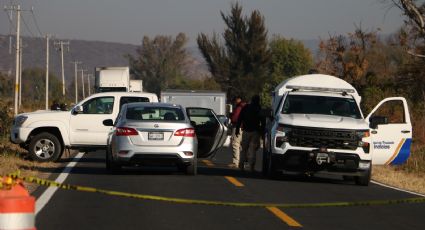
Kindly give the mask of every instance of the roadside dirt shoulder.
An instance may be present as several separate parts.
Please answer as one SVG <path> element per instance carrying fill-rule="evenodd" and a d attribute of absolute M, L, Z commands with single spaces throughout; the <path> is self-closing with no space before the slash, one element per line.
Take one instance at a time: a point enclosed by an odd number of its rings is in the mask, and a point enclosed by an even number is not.
<path fill-rule="evenodd" d="M 395 187 L 422 194 L 425 194 L 425 173 L 409 173 L 405 171 L 389 166 L 374 166 L 372 172 L 372 179 L 378 182 Z"/>

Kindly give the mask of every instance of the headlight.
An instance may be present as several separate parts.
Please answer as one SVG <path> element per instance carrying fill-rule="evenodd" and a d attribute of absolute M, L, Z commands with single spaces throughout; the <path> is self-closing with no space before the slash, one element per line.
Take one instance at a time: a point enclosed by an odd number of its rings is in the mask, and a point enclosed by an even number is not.
<path fill-rule="evenodd" d="M 283 124 L 279 124 L 277 128 L 277 131 L 284 132 L 285 134 L 289 134 L 287 133 L 291 132 L 292 129 L 290 127 L 282 125 Z"/>
<path fill-rule="evenodd" d="M 15 118 L 14 123 L 15 126 L 20 126 L 26 121 L 28 117 L 26 116 L 19 116 Z"/>
<path fill-rule="evenodd" d="M 363 148 L 363 150 L 367 155 L 370 151 L 370 144 L 368 142 L 364 142 L 362 139 L 370 136 L 369 130 L 362 130 L 360 131 L 356 131 L 356 135 L 358 139 L 358 146 Z"/>
<path fill-rule="evenodd" d="M 369 137 L 370 135 L 369 130 L 363 130 L 359 131 L 356 131 L 356 135 L 360 140 L 365 137 Z"/>

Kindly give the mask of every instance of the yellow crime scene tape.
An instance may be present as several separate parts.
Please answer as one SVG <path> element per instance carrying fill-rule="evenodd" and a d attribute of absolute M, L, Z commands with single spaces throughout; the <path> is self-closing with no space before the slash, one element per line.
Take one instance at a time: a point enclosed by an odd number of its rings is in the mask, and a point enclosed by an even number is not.
<path fill-rule="evenodd" d="M 336 202 L 314 203 L 260 203 L 238 202 L 213 201 L 207 200 L 187 199 L 141 194 L 116 191 L 101 189 L 90 187 L 59 183 L 53 181 L 35 177 L 28 177 L 20 176 L 19 172 L 6 175 L 14 179 L 19 179 L 23 181 L 49 187 L 51 186 L 66 190 L 74 190 L 84 192 L 89 192 L 103 194 L 112 196 L 132 198 L 146 200 L 160 201 L 167 202 L 185 204 L 207 205 L 216 206 L 246 207 L 268 207 L 291 208 L 309 208 L 332 207 L 366 206 L 387 205 L 398 204 L 425 203 L 425 197 L 418 197 L 401 199 L 383 200 L 356 201 L 348 202 Z"/>

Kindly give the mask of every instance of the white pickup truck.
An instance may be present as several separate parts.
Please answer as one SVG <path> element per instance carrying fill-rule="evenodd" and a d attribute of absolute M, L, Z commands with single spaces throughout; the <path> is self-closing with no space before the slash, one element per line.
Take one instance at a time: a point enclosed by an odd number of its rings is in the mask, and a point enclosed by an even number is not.
<path fill-rule="evenodd" d="M 103 121 L 109 119 L 115 120 L 123 104 L 133 102 L 159 102 L 156 94 L 148 93 L 116 92 L 109 92 L 105 93 L 98 93 L 86 98 L 75 106 L 69 111 L 41 111 L 19 114 L 15 117 L 11 131 L 10 141 L 15 143 L 28 150 L 31 158 L 37 161 L 55 161 L 60 158 L 65 148 L 78 149 L 89 149 L 104 148 L 107 144 L 107 136 L 111 127 L 103 125 Z"/>
<path fill-rule="evenodd" d="M 345 176 L 345 178 L 354 177 L 356 183 L 360 185 L 368 185 L 371 176 L 372 164 L 378 165 L 389 164 L 401 164 L 408 159 L 412 140 L 412 127 L 406 99 L 399 97 L 386 98 L 382 101 L 365 118 L 360 108 L 361 98 L 354 87 L 346 81 L 333 76 L 318 74 L 313 74 L 291 78 L 278 85 L 273 92 L 272 111 L 268 120 L 265 135 L 263 161 L 263 172 L 267 175 L 272 177 L 279 172 L 316 174 L 320 173 L 335 174 Z"/>

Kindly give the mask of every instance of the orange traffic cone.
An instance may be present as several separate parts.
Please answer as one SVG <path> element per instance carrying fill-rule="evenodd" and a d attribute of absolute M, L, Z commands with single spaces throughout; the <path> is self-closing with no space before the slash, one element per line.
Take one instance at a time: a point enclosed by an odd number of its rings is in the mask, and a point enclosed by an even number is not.
<path fill-rule="evenodd" d="M 9 177 L 0 178 L 0 185 L 1 183 L 0 192 L 0 229 L 5 230 L 9 229 L 20 230 L 24 229 L 27 230 L 35 230 L 35 198 L 29 195 L 28 191 L 24 187 L 22 183 L 18 181 L 14 181 Z"/>

